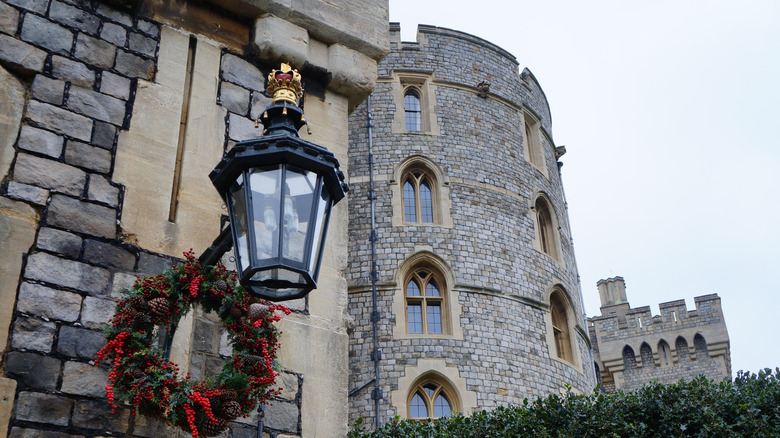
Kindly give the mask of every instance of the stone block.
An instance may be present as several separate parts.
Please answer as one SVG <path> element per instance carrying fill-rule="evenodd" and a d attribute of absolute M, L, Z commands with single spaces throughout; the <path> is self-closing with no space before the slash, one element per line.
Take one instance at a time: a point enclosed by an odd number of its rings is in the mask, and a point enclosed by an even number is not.
<path fill-rule="evenodd" d="M 159 26 L 149 21 L 143 20 L 138 20 L 137 26 L 138 30 L 154 38 L 158 38 L 160 34 Z"/>
<path fill-rule="evenodd" d="M 113 300 L 90 297 L 85 297 L 82 307 L 81 322 L 85 327 L 90 328 L 101 329 L 105 327 L 109 320 L 114 314 L 116 305 Z"/>
<path fill-rule="evenodd" d="M 103 69 L 109 69 L 113 67 L 114 61 L 116 54 L 116 46 L 96 38 L 80 33 L 76 38 L 75 57 L 85 63 L 99 67 Z"/>
<path fill-rule="evenodd" d="M 48 131 L 26 125 L 21 128 L 17 146 L 21 149 L 39 153 L 45 155 L 56 158 L 60 157 L 63 147 L 63 137 Z"/>
<path fill-rule="evenodd" d="M 78 113 L 119 126 L 123 125 L 126 109 L 126 102 L 101 93 L 78 87 L 71 87 L 67 104 L 68 108 Z"/>
<path fill-rule="evenodd" d="M 153 61 L 130 53 L 123 50 L 118 50 L 116 59 L 115 70 L 126 76 L 150 80 L 154 79 L 155 65 Z"/>
<path fill-rule="evenodd" d="M 42 47 L 56 53 L 64 55 L 69 55 L 73 42 L 74 36 L 72 32 L 66 28 L 36 15 L 31 14 L 27 14 L 24 19 L 21 32 L 21 39 L 34 45 Z"/>
<path fill-rule="evenodd" d="M 44 16 L 49 3 L 48 0 L 7 0 L 8 3 L 23 9 L 37 13 Z"/>
<path fill-rule="evenodd" d="M 328 49 L 328 69 L 332 75 L 328 87 L 339 93 L 346 95 L 350 98 L 350 106 L 354 107 L 373 91 L 376 84 L 377 72 L 377 64 L 375 60 L 363 54 L 339 44 L 331 44 Z"/>
<path fill-rule="evenodd" d="M 58 133 L 67 135 L 74 138 L 87 141 L 91 138 L 93 121 L 85 117 L 57 107 L 41 102 L 30 100 L 27 106 L 26 117 L 40 126 Z"/>
<path fill-rule="evenodd" d="M 56 327 L 54 323 L 44 321 L 32 318 L 19 317 L 15 322 L 12 340 L 12 348 L 16 349 L 31 350 L 44 353 L 48 353 L 52 350 Z"/>
<path fill-rule="evenodd" d="M 129 409 L 118 408 L 115 413 L 112 414 L 110 406 L 103 400 L 82 400 L 76 402 L 73 412 L 73 417 L 72 421 L 74 426 L 93 429 L 106 430 L 117 432 L 125 432 L 130 415 Z"/>
<path fill-rule="evenodd" d="M 75 261 L 65 259 L 45 253 L 36 253 L 29 256 L 25 272 L 25 278 L 41 281 L 87 292 L 94 295 L 106 295 L 109 282 L 109 272 L 102 268 Z"/>
<path fill-rule="evenodd" d="M 153 57 L 156 51 L 157 45 L 157 41 L 153 39 L 147 37 L 139 33 L 132 32 L 134 33 L 130 33 L 128 41 L 128 48 L 132 51 L 137 52 L 148 57 Z"/>
<path fill-rule="evenodd" d="M 82 435 L 74 435 L 63 432 L 52 431 L 50 430 L 28 429 L 28 428 L 13 427 L 8 438 L 86 438 Z"/>
<path fill-rule="evenodd" d="M 46 56 L 46 52 L 26 43 L 4 34 L 0 34 L 0 60 L 1 60 L 26 70 L 39 72 L 43 70 L 44 63 Z"/>
<path fill-rule="evenodd" d="M 95 72 L 90 69 L 85 64 L 56 55 L 52 57 L 52 74 L 59 79 L 70 82 L 76 86 L 90 88 L 95 84 Z"/>
<path fill-rule="evenodd" d="M 133 23 L 132 17 L 127 13 L 117 10 L 105 4 L 98 4 L 96 11 L 100 15 L 105 17 L 115 22 L 123 25 L 128 27 L 132 27 Z"/>
<path fill-rule="evenodd" d="M 256 91 L 252 93 L 251 108 L 250 117 L 253 121 L 259 119 L 262 114 L 265 110 L 271 103 L 271 99 L 262 93 Z"/>
<path fill-rule="evenodd" d="M 92 144 L 107 149 L 112 149 L 113 147 L 116 136 L 117 128 L 114 126 L 108 123 L 96 121 L 94 125 L 94 131 L 92 140 Z"/>
<path fill-rule="evenodd" d="M 298 68 L 302 67 L 307 59 L 309 48 L 309 35 L 307 30 L 292 23 L 288 20 L 268 14 L 255 20 L 254 31 L 252 42 L 260 58 L 265 60 L 286 62 Z"/>
<path fill-rule="evenodd" d="M 259 69 L 247 61 L 231 54 L 226 54 L 222 56 L 221 67 L 221 72 L 224 80 L 237 84 L 252 90 L 263 91 L 265 88 L 265 77 Z"/>
<path fill-rule="evenodd" d="M 78 196 L 82 194 L 86 181 L 86 174 L 79 169 L 59 162 L 19 152 L 14 170 L 14 177 L 17 182 L 29 184 L 48 189 L 76 196 Z"/>
<path fill-rule="evenodd" d="M 60 195 L 53 195 L 50 203 L 46 220 L 47 224 L 82 233 L 109 238 L 115 238 L 117 222 L 116 211 L 110 208 Z"/>
<path fill-rule="evenodd" d="M 110 72 L 103 72 L 101 77 L 100 92 L 113 96 L 123 100 L 128 100 L 130 96 L 131 81 L 128 79 L 114 74 Z"/>
<path fill-rule="evenodd" d="M 61 326 L 56 349 L 58 353 L 68 356 L 91 360 L 96 360 L 96 353 L 105 345 L 106 341 L 102 332 L 69 326 Z"/>
<path fill-rule="evenodd" d="M 119 291 L 124 289 L 128 289 L 132 287 L 138 277 L 139 276 L 129 273 L 116 272 L 114 276 L 111 288 L 112 290 L 112 296 L 116 297 L 120 297 Z"/>
<path fill-rule="evenodd" d="M 192 339 L 192 346 L 193 350 L 212 354 L 217 352 L 215 340 L 217 335 L 216 331 L 218 326 L 214 323 L 203 319 L 195 319 Z"/>
<path fill-rule="evenodd" d="M 247 114 L 249 107 L 249 90 L 227 82 L 222 82 L 220 89 L 220 102 L 227 110 L 244 116 Z"/>
<path fill-rule="evenodd" d="M 73 403 L 70 399 L 60 396 L 26 391 L 19 393 L 16 408 L 16 420 L 20 420 L 59 426 L 68 426 Z"/>
<path fill-rule="evenodd" d="M 93 240 L 87 239 L 84 248 L 83 259 L 91 263 L 108 267 L 129 271 L 133 270 L 135 263 L 135 255 L 129 251 L 121 247 Z"/>
<path fill-rule="evenodd" d="M 124 27 L 116 24 L 106 22 L 108 23 L 104 23 L 103 27 L 100 33 L 100 37 L 104 40 L 113 44 L 119 47 L 124 47 L 127 40 L 127 32 Z"/>
<path fill-rule="evenodd" d="M 49 194 L 49 190 L 34 186 L 20 183 L 13 181 L 9 181 L 7 188 L 7 197 L 43 206 L 47 202 Z"/>
<path fill-rule="evenodd" d="M 225 361 L 224 359 L 206 354 L 193 354 L 191 357 L 189 371 L 192 378 L 202 380 L 218 375 L 224 365 Z"/>
<path fill-rule="evenodd" d="M 7 360 L 5 371 L 8 376 L 12 377 L 31 388 L 49 391 L 56 389 L 61 363 L 58 359 L 33 353 L 13 351 L 7 354 Z"/>
<path fill-rule="evenodd" d="M 161 273 L 173 265 L 172 260 L 152 254 L 141 252 L 138 265 L 138 273 L 150 275 Z"/>
<path fill-rule="evenodd" d="M 298 406 L 292 403 L 274 401 L 272 405 L 266 405 L 264 421 L 266 427 L 277 430 L 296 433 L 298 429 L 299 411 Z"/>
<path fill-rule="evenodd" d="M 56 105 L 61 105 L 63 101 L 65 83 L 55 79 L 51 79 L 45 76 L 38 74 L 35 78 L 32 85 L 32 97 L 39 100 Z"/>
<path fill-rule="evenodd" d="M 11 6 L 5 3 L 0 3 L 0 31 L 9 35 L 15 35 L 18 26 L 19 11 Z"/>
<path fill-rule="evenodd" d="M 249 119 L 230 112 L 229 119 L 229 138 L 236 141 L 246 140 L 261 137 L 263 125 L 261 123 L 256 129 L 255 122 Z"/>
<path fill-rule="evenodd" d="M 234 425 L 231 425 L 232 429 L 232 438 L 257 438 L 257 427 L 251 428 L 253 427 L 238 427 Z M 262 438 L 271 438 L 269 434 L 263 431 Z"/>
<path fill-rule="evenodd" d="M 81 251 L 82 239 L 76 235 L 63 231 L 47 227 L 43 227 L 38 231 L 37 247 L 44 250 L 58 253 L 71 258 L 77 258 Z"/>
<path fill-rule="evenodd" d="M 64 363 L 61 391 L 64 393 L 101 398 L 106 397 L 106 391 L 105 387 L 108 382 L 108 371 L 104 369 L 87 363 L 69 361 Z"/>
<path fill-rule="evenodd" d="M 54 21 L 80 30 L 90 34 L 96 34 L 100 24 L 100 19 L 94 15 L 65 3 L 54 0 L 51 3 L 49 10 L 49 18 Z"/>
<path fill-rule="evenodd" d="M 279 395 L 280 398 L 287 400 L 294 401 L 297 395 L 299 387 L 299 383 L 298 376 L 294 374 L 282 372 L 278 374 L 279 378 L 277 382 L 280 387 L 283 388 L 282 391 Z"/>
<path fill-rule="evenodd" d="M 88 193 L 88 199 L 107 204 L 112 207 L 118 207 L 119 188 L 110 184 L 109 180 L 102 176 L 93 174 L 89 176 Z"/>
<path fill-rule="evenodd" d="M 102 148 L 92 146 L 88 144 L 72 140 L 68 140 L 65 150 L 65 159 L 66 163 L 84 168 L 101 173 L 107 173 L 111 170 L 112 160 L 112 152 Z"/>

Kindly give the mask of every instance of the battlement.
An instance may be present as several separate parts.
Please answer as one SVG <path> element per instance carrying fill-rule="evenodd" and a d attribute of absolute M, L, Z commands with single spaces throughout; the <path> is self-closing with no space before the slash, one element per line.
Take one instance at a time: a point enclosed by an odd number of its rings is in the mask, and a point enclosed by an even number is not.
<path fill-rule="evenodd" d="M 628 303 L 611 306 L 602 307 L 602 315 L 590 318 L 591 323 L 601 327 L 609 333 L 605 338 L 611 340 L 626 339 L 650 333 L 661 333 L 716 323 L 723 320 L 720 298 L 716 293 L 694 297 L 695 309 L 688 311 L 685 300 L 675 300 L 659 304 L 660 315 L 653 315 L 649 306 L 644 306 L 632 309 Z"/>
<path fill-rule="evenodd" d="M 684 299 L 659 303 L 660 315 L 653 315 L 648 305 L 632 309 L 626 298 L 625 287 L 621 276 L 598 282 L 602 302 L 601 315 L 588 319 L 589 333 L 594 346 L 595 364 L 602 380 L 617 389 L 628 389 L 641 386 L 651 379 L 669 382 L 682 378 L 691 378 L 702 373 L 716 378 L 730 377 L 730 344 L 719 297 L 716 293 L 694 297 L 695 309 L 689 311 Z"/>

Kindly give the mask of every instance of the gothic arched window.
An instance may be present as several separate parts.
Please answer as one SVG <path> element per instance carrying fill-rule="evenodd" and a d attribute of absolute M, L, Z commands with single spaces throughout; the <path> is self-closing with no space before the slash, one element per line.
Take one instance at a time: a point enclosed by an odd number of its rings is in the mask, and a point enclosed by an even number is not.
<path fill-rule="evenodd" d="M 681 362 L 683 359 L 689 359 L 689 353 L 688 346 L 687 342 L 684 337 L 680 336 L 676 339 L 675 346 L 677 352 L 678 358 Z"/>
<path fill-rule="evenodd" d="M 404 94 L 405 127 L 407 131 L 413 131 L 418 132 L 422 130 L 422 117 L 421 113 L 422 111 L 420 95 L 418 91 L 414 88 L 409 88 Z"/>
<path fill-rule="evenodd" d="M 650 346 L 646 342 L 641 345 L 640 350 L 640 354 L 643 367 L 649 367 L 653 366 L 653 356 L 652 351 Z"/>
<path fill-rule="evenodd" d="M 696 334 L 694 337 L 694 345 L 697 359 L 702 359 L 708 357 L 708 349 L 706 341 L 701 334 Z"/>
<path fill-rule="evenodd" d="M 623 355 L 622 353 L 623 358 L 624 366 L 626 370 L 635 369 L 636 367 L 636 359 L 635 354 L 633 350 L 630 346 L 626 345 L 623 350 Z"/>
<path fill-rule="evenodd" d="M 448 322 L 446 318 L 446 292 L 441 276 L 426 268 L 420 268 L 412 272 L 408 277 L 405 284 L 407 327 L 408 333 L 441 334 L 446 332 L 448 328 Z"/>
<path fill-rule="evenodd" d="M 435 199 L 435 180 L 430 172 L 422 168 L 413 168 L 406 172 L 403 177 L 402 182 L 403 191 L 404 221 L 408 223 L 434 223 L 436 219 L 434 199 Z"/>
<path fill-rule="evenodd" d="M 658 352 L 661 366 L 668 366 L 672 361 L 671 353 L 670 348 L 667 342 L 662 339 L 658 345 Z"/>
<path fill-rule="evenodd" d="M 558 358 L 565 360 L 569 362 L 573 362 L 573 358 L 571 344 L 571 338 L 569 328 L 569 323 L 567 315 L 566 301 L 562 298 L 559 291 L 556 291 L 551 294 L 550 301 L 550 310 L 551 314 L 556 354 Z"/>
<path fill-rule="evenodd" d="M 541 196 L 536 199 L 534 207 L 536 214 L 537 237 L 539 244 L 539 250 L 558 260 L 558 251 L 557 232 L 554 219 L 549 205 L 545 198 Z"/>
<path fill-rule="evenodd" d="M 439 418 L 448 416 L 453 412 L 458 411 L 457 400 L 456 394 L 449 384 L 436 376 L 427 376 L 420 380 L 411 390 L 408 402 L 408 418 L 414 419 L 431 418 Z"/>

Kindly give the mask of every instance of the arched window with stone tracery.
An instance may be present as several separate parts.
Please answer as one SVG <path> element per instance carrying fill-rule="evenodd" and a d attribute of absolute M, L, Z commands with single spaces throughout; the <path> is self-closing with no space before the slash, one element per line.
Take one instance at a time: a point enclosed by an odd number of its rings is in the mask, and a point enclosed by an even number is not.
<path fill-rule="evenodd" d="M 450 384 L 444 379 L 437 375 L 431 373 L 423 376 L 412 388 L 410 392 L 407 405 L 408 409 L 408 418 L 414 419 L 435 418 L 439 418 L 449 416 L 453 412 L 459 411 L 458 400 L 457 394 Z"/>

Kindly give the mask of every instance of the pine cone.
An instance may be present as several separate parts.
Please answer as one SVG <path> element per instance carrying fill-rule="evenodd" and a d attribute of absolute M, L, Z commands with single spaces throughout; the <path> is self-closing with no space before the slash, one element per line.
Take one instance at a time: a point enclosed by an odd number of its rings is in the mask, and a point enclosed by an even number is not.
<path fill-rule="evenodd" d="M 154 316 L 161 317 L 166 316 L 169 310 L 169 304 L 167 299 L 160 297 L 149 301 L 149 309 L 150 313 Z"/>
<path fill-rule="evenodd" d="M 127 307 L 125 311 L 125 313 L 129 315 L 130 317 L 134 317 L 138 312 L 138 311 L 136 308 L 132 307 Z"/>
<path fill-rule="evenodd" d="M 222 398 L 226 401 L 234 401 L 237 399 L 238 395 L 235 389 L 227 389 L 222 391 Z"/>
<path fill-rule="evenodd" d="M 269 310 L 268 306 L 258 303 L 254 303 L 249 306 L 248 317 L 251 321 L 255 321 L 264 317 L 268 314 Z"/>
<path fill-rule="evenodd" d="M 202 431 L 203 435 L 208 437 L 217 436 L 225 430 L 227 426 L 227 422 L 223 419 L 218 419 L 217 423 L 212 422 L 207 418 L 202 427 Z"/>
<path fill-rule="evenodd" d="M 146 374 L 140 369 L 136 369 L 138 368 L 134 369 L 130 373 L 132 377 L 137 380 L 143 378 Z"/>
<path fill-rule="evenodd" d="M 241 413 L 241 408 L 239 403 L 235 401 L 227 401 L 223 406 L 221 411 L 223 417 L 229 421 L 231 421 L 238 417 Z"/>
<path fill-rule="evenodd" d="M 209 397 L 209 401 L 212 412 L 216 413 L 220 412 L 223 404 L 223 400 L 219 397 Z"/>
<path fill-rule="evenodd" d="M 230 315 L 235 318 L 237 319 L 243 316 L 243 312 L 240 307 L 236 306 L 232 306 L 230 310 Z"/>
<path fill-rule="evenodd" d="M 143 308 L 145 307 L 146 303 L 145 299 L 141 296 L 134 296 L 129 300 L 129 304 L 134 308 L 139 311 L 144 309 Z"/>
<path fill-rule="evenodd" d="M 131 325 L 134 330 L 139 331 L 147 327 L 148 321 L 146 315 L 143 313 L 139 312 L 133 317 Z"/>
<path fill-rule="evenodd" d="M 215 282 L 215 286 L 218 290 L 223 292 L 227 291 L 228 287 L 227 281 L 220 279 Z"/>

